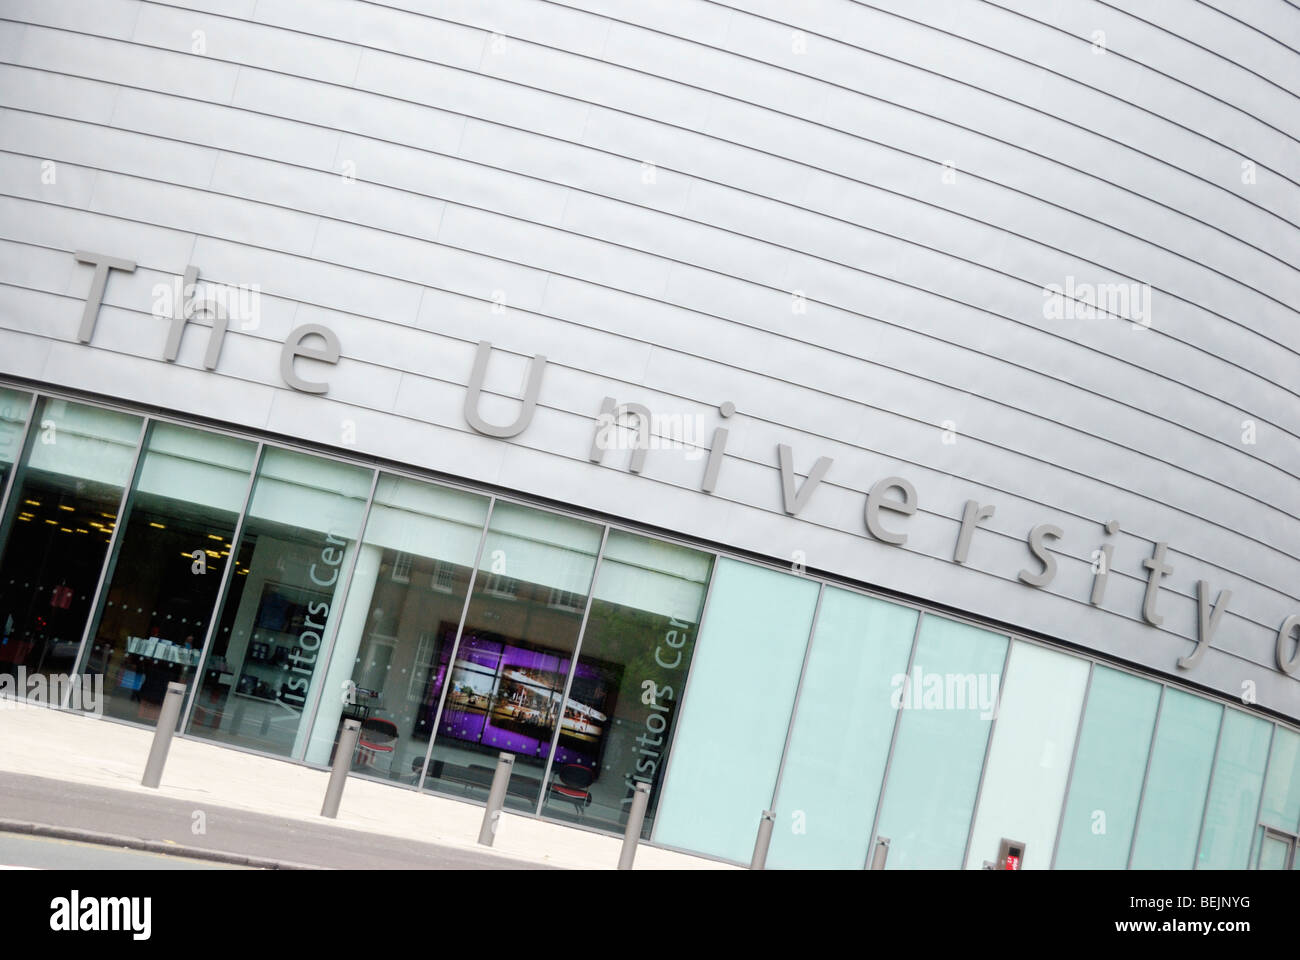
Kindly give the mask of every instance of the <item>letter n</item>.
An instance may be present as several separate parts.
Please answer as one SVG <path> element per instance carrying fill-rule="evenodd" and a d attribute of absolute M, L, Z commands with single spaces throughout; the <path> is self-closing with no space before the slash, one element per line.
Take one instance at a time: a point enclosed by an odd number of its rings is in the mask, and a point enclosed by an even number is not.
<path fill-rule="evenodd" d="M 612 438 L 621 417 L 633 417 L 637 436 L 636 443 L 630 458 L 629 469 L 631 473 L 640 473 L 643 468 L 650 437 L 651 413 L 645 405 L 637 403 L 618 404 L 614 398 L 606 396 L 602 402 L 601 412 L 597 418 L 597 430 L 589 454 L 589 461 L 600 462 L 605 452 L 612 444 Z"/>

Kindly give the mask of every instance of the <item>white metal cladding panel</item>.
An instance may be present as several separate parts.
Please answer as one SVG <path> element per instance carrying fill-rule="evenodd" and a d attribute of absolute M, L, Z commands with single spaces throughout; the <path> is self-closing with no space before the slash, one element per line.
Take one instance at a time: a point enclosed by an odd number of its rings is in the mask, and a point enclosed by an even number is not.
<path fill-rule="evenodd" d="M 0 372 L 204 416 L 480 480 L 789 560 L 1019 625 L 1172 673 L 1197 638 L 1196 579 L 1234 594 L 1213 646 L 1188 677 L 1234 696 L 1253 680 L 1261 703 L 1300 717 L 1300 684 L 1273 668 L 1276 628 L 1300 607 L 1300 420 L 1296 386 L 1300 187 L 1298 58 L 1259 31 L 1294 36 L 1298 15 L 1282 3 L 1057 4 L 848 2 L 565 0 L 138 2 L 0 0 Z M 188 333 L 176 365 L 160 362 L 166 325 L 149 313 L 156 296 L 191 262 L 207 282 L 261 286 L 257 327 L 233 325 L 215 375 L 202 371 L 202 334 Z M 603 395 L 688 419 L 690 449 L 651 450 L 642 476 L 628 474 L 625 450 L 588 463 L 595 416 Z M 483 415 L 510 421 L 533 353 L 550 359 L 533 425 L 507 442 L 474 434 L 461 413 L 475 343 L 494 342 Z M 1072 282 L 1150 284 L 1151 329 L 1111 316 L 1079 321 L 1045 316 L 1043 288 Z M 921 502 L 903 549 L 872 541 L 861 519 L 866 489 L 894 473 L 914 482 Z M 341 338 L 339 364 L 298 361 L 303 377 L 330 381 L 326 397 L 294 393 L 279 378 L 280 343 L 300 323 L 324 323 Z M 92 347 L 75 342 L 91 271 L 71 257 L 80 248 L 136 260 L 137 272 L 111 276 Z M 776 446 L 792 444 L 799 478 L 822 455 L 836 462 L 797 520 L 783 514 Z M 1057 579 L 1043 590 L 1016 582 L 1036 523 L 1060 525 Z M 1159 630 L 1140 620 L 1146 558 L 1155 539 L 1170 543 Z M 716 495 L 699 492 L 707 446 L 724 400 L 738 404 Z M 1104 610 L 1088 606 L 1092 559 L 1108 519 L 1122 522 Z M 965 499 L 997 504 L 962 566 L 950 561 Z"/>

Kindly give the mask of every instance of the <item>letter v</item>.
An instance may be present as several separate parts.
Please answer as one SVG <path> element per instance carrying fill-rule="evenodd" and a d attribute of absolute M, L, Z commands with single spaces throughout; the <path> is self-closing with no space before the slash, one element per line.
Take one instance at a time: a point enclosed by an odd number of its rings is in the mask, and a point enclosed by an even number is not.
<path fill-rule="evenodd" d="M 819 457 L 802 486 L 796 494 L 792 450 L 789 445 L 781 444 L 778 448 L 781 475 L 784 510 L 791 515 L 796 515 L 807 503 L 813 491 L 822 480 L 833 463 L 833 458 Z"/>

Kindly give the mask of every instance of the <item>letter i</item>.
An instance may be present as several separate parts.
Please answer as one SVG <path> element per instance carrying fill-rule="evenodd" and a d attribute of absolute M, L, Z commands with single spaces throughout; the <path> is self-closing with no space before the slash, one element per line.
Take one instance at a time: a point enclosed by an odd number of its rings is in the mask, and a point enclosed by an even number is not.
<path fill-rule="evenodd" d="M 1108 543 L 1103 545 L 1093 553 L 1094 581 L 1089 602 L 1093 605 L 1100 605 L 1103 599 L 1112 563 L 1113 545 Z M 1111 520 L 1105 524 L 1106 533 L 1112 536 L 1120 530 L 1118 521 Z"/>
<path fill-rule="evenodd" d="M 705 493 L 712 493 L 716 487 L 718 476 L 725 453 L 729 431 L 723 426 L 715 429 L 709 455 L 701 488 Z M 719 408 L 722 418 L 730 418 L 735 412 L 735 403 L 727 400 Z"/>

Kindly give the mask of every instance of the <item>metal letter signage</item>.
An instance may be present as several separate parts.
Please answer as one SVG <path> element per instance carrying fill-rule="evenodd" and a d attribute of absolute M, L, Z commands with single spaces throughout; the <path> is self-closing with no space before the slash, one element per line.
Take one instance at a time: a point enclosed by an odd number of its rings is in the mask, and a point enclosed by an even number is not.
<path fill-rule="evenodd" d="M 479 434 L 502 439 L 518 436 L 530 425 L 536 410 L 547 361 L 541 354 L 530 359 L 518 413 L 509 425 L 491 424 L 478 412 L 493 345 L 485 341 L 478 342 L 462 408 L 466 422 Z M 305 324 L 288 333 L 280 355 L 280 376 L 289 387 L 306 393 L 327 394 L 328 382 L 303 380 L 294 367 L 299 358 L 334 364 L 341 358 L 339 339 L 331 329 L 318 324 Z M 606 449 L 613 445 L 621 418 L 635 422 L 636 437 L 629 463 L 630 473 L 642 473 L 655 419 L 647 405 L 603 397 L 588 460 L 601 464 Z M 876 481 L 867 491 L 862 514 L 869 536 L 884 544 L 905 548 L 909 536 L 882 523 L 881 510 L 908 517 L 919 510 L 916 487 L 902 477 L 892 476 Z M 807 506 L 832 465 L 831 457 L 818 457 L 802 485 L 797 488 L 792 446 L 778 443 L 776 457 L 781 484 L 781 506 L 787 515 L 796 516 Z M 75 260 L 95 267 L 77 336 L 81 343 L 91 342 L 110 271 L 134 272 L 136 263 L 99 253 L 76 251 Z M 1198 630 L 1195 648 L 1176 662 L 1179 669 L 1190 670 L 1196 667 L 1211 644 L 1232 597 L 1231 590 L 1221 590 L 1212 606 L 1210 584 L 1197 580 Z M 1031 528 L 1025 543 L 1041 570 L 1021 569 L 1016 578 L 1034 588 L 1045 588 L 1055 579 L 1058 563 L 1047 541 L 1063 537 L 1062 528 L 1043 522 Z M 1161 580 L 1174 572 L 1165 561 L 1167 543 L 1156 541 L 1150 557 L 1140 561 L 1147 574 L 1140 616 L 1149 624 L 1160 627 L 1164 618 L 1156 611 Z M 175 363 L 184 329 L 195 309 L 192 292 L 199 268 L 189 265 L 171 318 L 163 360 Z M 952 562 L 966 565 L 973 535 L 982 522 L 995 516 L 996 506 L 968 499 L 963 506 Z M 1300 615 L 1287 616 L 1276 635 L 1276 669 L 1293 677 L 1300 671 Z M 729 429 L 715 427 L 699 491 L 714 494 L 726 455 Z M 1088 604 L 1101 608 L 1112 564 L 1114 545 L 1106 542 L 1093 552 L 1093 578 Z M 216 369 L 228 325 L 225 311 L 218 306 L 202 364 L 209 371 Z M 737 405 L 728 400 L 717 407 L 724 420 L 735 415 Z M 1106 535 L 1113 537 L 1121 530 L 1117 520 L 1104 523 Z M 304 341 L 319 337 L 319 346 Z"/>
<path fill-rule="evenodd" d="M 514 422 L 504 427 L 490 424 L 479 415 L 478 408 L 492 346 L 490 342 L 482 341 L 478 344 L 468 386 L 464 409 L 465 418 L 471 427 L 480 433 L 499 438 L 507 438 L 519 435 L 531 422 L 534 414 L 547 359 L 541 355 L 535 356 L 530 362 L 521 409 Z"/>

